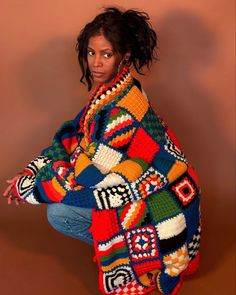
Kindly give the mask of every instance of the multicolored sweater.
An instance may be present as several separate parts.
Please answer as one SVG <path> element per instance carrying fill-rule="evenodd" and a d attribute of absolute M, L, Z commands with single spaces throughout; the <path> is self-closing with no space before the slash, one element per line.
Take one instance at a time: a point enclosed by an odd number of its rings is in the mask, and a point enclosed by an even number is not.
<path fill-rule="evenodd" d="M 200 235 L 200 201 L 198 180 L 195 172 L 184 155 L 174 134 L 161 118 L 157 116 L 141 87 L 131 75 L 127 66 L 110 86 L 99 85 L 93 93 L 86 107 L 72 120 L 65 122 L 55 134 L 52 145 L 42 151 L 41 155 L 29 163 L 25 169 L 28 174 L 15 181 L 15 191 L 19 198 L 33 204 L 60 202 L 65 204 L 93 209 L 91 232 L 93 236 L 96 256 L 100 272 L 100 288 L 103 294 L 135 295 L 148 293 L 156 288 L 166 295 L 176 294 L 184 276 L 193 272 L 198 268 Z"/>

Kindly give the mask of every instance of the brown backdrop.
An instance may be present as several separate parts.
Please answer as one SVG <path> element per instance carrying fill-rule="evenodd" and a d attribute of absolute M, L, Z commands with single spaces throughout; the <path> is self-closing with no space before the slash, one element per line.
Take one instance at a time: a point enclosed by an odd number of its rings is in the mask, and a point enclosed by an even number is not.
<path fill-rule="evenodd" d="M 234 114 L 235 110 L 234 95 L 234 1 L 228 0 L 177 1 L 173 0 L 133 1 L 99 1 L 57 0 L 26 1 L 9 0 L 0 2 L 0 42 L 1 138 L 1 192 L 5 186 L 5 180 L 19 171 L 47 145 L 61 122 L 74 117 L 86 102 L 88 95 L 84 86 L 79 83 L 80 73 L 74 48 L 77 35 L 85 23 L 91 20 L 103 5 L 117 4 L 125 8 L 138 8 L 149 13 L 154 27 L 158 32 L 161 40 L 160 61 L 153 65 L 152 73 L 141 79 L 144 87 L 154 105 L 172 128 L 182 143 L 186 154 L 198 171 L 202 187 L 203 234 L 202 239 L 202 263 L 200 271 L 195 277 L 187 280 L 179 294 L 234 294 L 235 260 L 235 202 L 234 187 L 235 173 L 234 168 L 235 136 Z M 0 199 L 0 292 L 5 295 L 22 294 L 26 295 L 99 294 L 97 290 L 97 270 L 92 261 L 93 250 L 79 241 L 65 237 L 52 229 L 47 223 L 44 206 L 23 205 L 19 207 L 7 205 L 5 199 Z"/>

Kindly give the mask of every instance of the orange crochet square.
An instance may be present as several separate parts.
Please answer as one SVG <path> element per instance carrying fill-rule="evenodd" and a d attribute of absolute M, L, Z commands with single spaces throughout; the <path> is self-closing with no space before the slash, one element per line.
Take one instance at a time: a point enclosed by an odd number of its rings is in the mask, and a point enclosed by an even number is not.
<path fill-rule="evenodd" d="M 117 105 L 118 106 L 126 108 L 129 112 L 133 114 L 138 121 L 141 121 L 144 116 L 146 113 L 149 107 L 147 98 L 142 95 L 142 94 L 136 86 L 134 86 L 129 92 L 129 94 L 127 95 L 118 102 Z"/>

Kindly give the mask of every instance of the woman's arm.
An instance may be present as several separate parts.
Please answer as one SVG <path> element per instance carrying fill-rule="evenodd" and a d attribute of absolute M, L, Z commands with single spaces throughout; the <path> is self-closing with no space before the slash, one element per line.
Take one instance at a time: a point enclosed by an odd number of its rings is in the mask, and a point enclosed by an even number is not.
<path fill-rule="evenodd" d="M 100 124 L 101 120 L 96 120 L 93 136 L 97 136 L 96 148 L 91 160 L 89 156 L 82 149 L 78 148 L 75 163 L 73 167 L 69 162 L 61 161 L 52 162 L 45 166 L 35 178 L 25 177 L 23 179 L 26 184 L 28 181 L 27 193 L 21 192 L 21 197 L 32 203 L 51 202 L 61 202 L 75 206 L 86 207 L 94 207 L 107 209 L 122 206 L 127 203 L 146 197 L 171 182 L 188 169 L 183 156 L 180 152 L 179 159 L 173 156 L 170 152 L 166 151 L 168 144 L 173 144 L 160 124 L 155 126 L 158 130 L 156 136 L 151 136 L 144 130 L 148 121 L 143 120 L 139 122 L 126 111 L 122 110 L 122 118 L 125 120 L 120 120 L 120 126 L 116 129 L 117 125 L 111 120 L 109 121 L 110 113 L 107 114 L 108 118 L 103 118 L 104 122 L 109 122 L 101 128 Z M 111 162 L 116 164 L 106 173 L 102 173 L 101 170 L 108 168 Z M 17 182 L 18 187 L 23 187 L 21 181 Z M 130 131 L 134 132 L 130 137 Z M 123 152 L 125 147 L 127 151 Z"/>

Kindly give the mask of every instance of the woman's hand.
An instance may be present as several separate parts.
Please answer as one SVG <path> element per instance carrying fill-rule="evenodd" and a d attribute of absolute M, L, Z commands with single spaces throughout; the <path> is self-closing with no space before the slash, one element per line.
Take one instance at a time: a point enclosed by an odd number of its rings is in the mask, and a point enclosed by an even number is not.
<path fill-rule="evenodd" d="M 25 172 L 21 172 L 14 177 L 5 181 L 9 184 L 8 186 L 3 193 L 3 196 L 8 199 L 7 200 L 9 205 L 13 203 L 11 202 L 15 202 L 16 206 L 17 205 L 24 203 L 27 203 L 23 200 L 20 200 L 15 194 L 14 187 L 14 183 L 21 177 L 26 174 Z"/>

